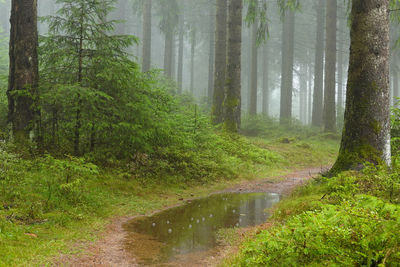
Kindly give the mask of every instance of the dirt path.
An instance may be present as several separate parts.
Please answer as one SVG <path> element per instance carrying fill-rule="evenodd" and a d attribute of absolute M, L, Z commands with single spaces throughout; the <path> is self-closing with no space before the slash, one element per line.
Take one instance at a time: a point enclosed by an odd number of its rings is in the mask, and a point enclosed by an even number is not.
<path fill-rule="evenodd" d="M 99 267 L 119 267 L 138 266 L 135 260 L 124 250 L 124 243 L 127 233 L 123 230 L 123 225 L 135 217 L 114 218 L 107 227 L 102 239 L 92 244 L 81 244 L 79 246 L 88 247 L 84 255 L 78 257 L 74 255 L 62 255 L 54 262 L 53 266 L 67 266 L 90 267 L 94 266 Z M 326 170 L 326 168 L 311 168 L 294 172 L 290 174 L 272 179 L 270 178 L 254 181 L 245 181 L 231 188 L 215 193 L 234 192 L 264 192 L 277 193 L 283 195 L 287 195 L 296 187 L 302 184 L 307 180 L 319 173 Z M 198 255 L 191 255 L 177 262 L 162 266 L 215 266 L 230 250 L 225 248 L 218 248 L 211 251 L 207 251 L 203 253 L 198 253 Z"/>

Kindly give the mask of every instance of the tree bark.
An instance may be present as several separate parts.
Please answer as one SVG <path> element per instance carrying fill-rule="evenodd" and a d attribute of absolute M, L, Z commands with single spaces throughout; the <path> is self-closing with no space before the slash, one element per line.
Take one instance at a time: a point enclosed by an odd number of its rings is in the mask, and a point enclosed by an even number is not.
<path fill-rule="evenodd" d="M 282 49 L 283 47 L 282 56 L 282 64 L 281 87 L 280 112 L 280 123 L 283 124 L 289 123 L 292 117 L 292 105 L 293 83 L 293 75 L 294 53 L 294 31 L 295 15 L 293 11 L 287 10 L 285 14 L 285 20 L 283 24 L 283 38 Z"/>
<path fill-rule="evenodd" d="M 323 80 L 324 72 L 323 74 L 324 60 L 324 41 L 325 43 L 324 34 L 324 28 L 325 22 L 324 18 L 325 14 L 325 10 L 324 6 L 325 0 L 319 0 L 317 10 L 317 24 L 316 45 L 315 62 L 314 69 L 315 67 L 314 76 L 314 89 L 313 100 L 312 121 L 312 125 L 317 127 L 321 127 L 323 123 Z"/>
<path fill-rule="evenodd" d="M 183 62 L 184 42 L 184 8 L 182 8 L 181 13 L 179 19 L 179 34 L 178 63 L 178 78 L 177 76 L 178 82 L 178 94 L 182 94 L 182 90 L 183 72 Z"/>
<path fill-rule="evenodd" d="M 10 61 L 9 72 L 9 81 L 7 93 L 8 99 L 8 119 L 12 126 L 13 139 L 17 142 L 28 140 L 35 127 L 38 113 L 38 108 L 37 104 L 38 98 L 38 82 L 39 78 L 38 69 L 38 59 L 37 48 L 38 44 L 37 21 L 37 0 L 13 0 L 10 20 L 11 24 L 10 34 L 9 57 Z"/>
<path fill-rule="evenodd" d="M 336 65 L 336 51 L 337 9 L 337 0 L 327 0 L 326 19 L 326 38 L 325 61 L 325 70 L 324 93 L 324 128 L 325 132 L 336 132 Z"/>
<path fill-rule="evenodd" d="M 150 70 L 151 62 L 151 35 L 152 15 L 151 11 L 152 5 L 152 0 L 147 0 L 144 2 L 143 23 L 143 39 L 142 66 L 142 72 L 146 72 Z"/>
<path fill-rule="evenodd" d="M 209 27 L 209 61 L 208 82 L 208 88 L 207 95 L 208 103 L 212 103 L 213 96 L 214 80 L 214 75 L 215 47 L 214 49 L 215 43 L 215 13 L 214 8 L 215 0 L 214 0 L 210 6 L 210 15 L 211 17 Z"/>
<path fill-rule="evenodd" d="M 257 20 L 255 20 L 252 26 L 251 47 L 251 60 L 250 89 L 250 97 L 249 114 L 252 115 L 256 115 L 257 113 L 257 92 L 258 72 L 258 66 L 257 49 L 258 51 L 257 44 L 257 38 L 258 24 Z"/>
<path fill-rule="evenodd" d="M 227 59 L 227 20 L 228 0 L 217 0 L 216 28 L 215 58 L 214 88 L 213 97 L 212 115 L 212 119 L 214 124 L 219 124 L 223 122 L 223 103 L 225 96 L 225 90 Z"/>
<path fill-rule="evenodd" d="M 269 97 L 270 99 L 269 90 L 269 84 L 268 86 L 269 80 L 269 46 L 270 45 L 266 44 L 263 49 L 263 93 L 262 112 L 263 114 L 268 116 L 269 114 Z"/>
<path fill-rule="evenodd" d="M 389 79 L 389 0 L 352 0 L 352 21 L 350 37 L 351 41 L 345 117 L 343 133 L 339 155 L 337 160 L 331 171 L 332 175 L 342 170 L 357 169 L 366 162 L 391 164 L 390 142 Z"/>
<path fill-rule="evenodd" d="M 228 27 L 229 31 L 228 38 L 227 74 L 226 91 L 226 98 L 224 102 L 225 112 L 225 129 L 230 132 L 236 132 L 240 129 L 241 109 L 241 50 L 242 28 L 242 14 L 243 4 L 242 0 L 231 0 L 229 7 L 229 18 Z"/>

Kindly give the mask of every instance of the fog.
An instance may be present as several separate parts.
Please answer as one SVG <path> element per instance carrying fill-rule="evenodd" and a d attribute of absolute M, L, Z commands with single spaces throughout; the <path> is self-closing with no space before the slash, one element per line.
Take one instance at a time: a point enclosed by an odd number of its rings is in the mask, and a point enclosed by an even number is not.
<path fill-rule="evenodd" d="M 179 53 L 183 53 L 182 62 L 182 91 L 193 94 L 199 103 L 212 103 L 214 72 L 216 13 L 216 0 L 153 0 L 151 7 L 151 68 L 163 70 L 168 63 L 171 69 L 166 71 L 166 76 L 179 84 Z M 282 87 L 282 62 L 286 57 L 285 49 L 288 42 L 282 41 L 288 33 L 284 29 L 284 22 L 288 21 L 278 5 L 278 1 L 268 0 L 259 0 L 257 9 L 267 7 L 266 13 L 257 15 L 266 19 L 266 29 L 261 28 L 261 24 L 257 26 L 259 38 L 257 46 L 257 75 L 252 75 L 252 51 L 255 47 L 252 43 L 252 23 L 249 19 L 249 6 L 246 1 L 243 7 L 241 74 L 242 115 L 250 111 L 250 90 L 252 78 L 256 77 L 257 99 L 257 113 L 263 112 L 272 117 L 278 118 L 283 109 L 280 107 Z M 325 42 L 331 25 L 317 25 L 318 1 L 310 0 L 300 0 L 300 5 L 294 12 L 293 54 L 293 63 L 289 62 L 289 69 L 293 76 L 292 83 L 291 117 L 306 125 L 311 124 L 315 89 L 321 87 L 314 84 L 322 79 L 323 88 L 327 81 L 322 77 L 316 77 L 316 70 L 326 72 L 328 47 Z M 342 126 L 349 53 L 349 26 L 348 18 L 349 8 L 344 1 L 337 1 L 336 28 L 335 62 L 330 63 L 335 65 L 335 99 L 338 127 Z M 133 35 L 139 38 L 139 43 L 131 47 L 129 52 L 138 63 L 143 64 L 143 0 L 117 0 L 109 18 L 121 22 L 115 26 L 115 34 Z M 55 0 L 39 0 L 38 5 L 38 16 L 54 15 L 59 7 Z M 10 0 L 0 4 L 1 20 L 3 35 L 9 33 Z M 323 30 L 321 66 L 315 66 L 318 55 L 317 31 L 319 26 Z M 165 23 L 171 23 L 172 42 L 166 54 L 166 37 L 168 30 Z M 394 70 L 398 68 L 396 61 L 399 52 L 393 52 L 391 65 Z M 47 25 L 39 23 L 39 33 L 46 36 Z M 394 96 L 398 96 L 398 83 L 395 82 Z M 321 0 L 324 12 L 327 7 L 325 0 Z M 330 14 L 326 14 L 322 19 L 325 24 Z M 266 38 L 261 40 L 261 36 L 264 31 Z M 265 102 L 263 110 L 263 97 L 269 100 Z M 180 34 L 184 38 L 180 45 Z M 170 62 L 165 63 L 166 57 Z M 392 35 L 396 36 L 394 30 Z"/>

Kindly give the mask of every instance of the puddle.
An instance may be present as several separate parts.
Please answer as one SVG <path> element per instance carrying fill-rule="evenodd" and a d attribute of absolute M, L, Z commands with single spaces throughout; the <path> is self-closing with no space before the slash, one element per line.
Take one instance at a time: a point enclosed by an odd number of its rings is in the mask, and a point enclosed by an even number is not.
<path fill-rule="evenodd" d="M 125 227 L 129 234 L 126 244 L 127 249 L 137 260 L 139 264 L 146 265 L 167 263 L 175 260 L 183 255 L 188 255 L 203 252 L 217 247 L 216 232 L 221 228 L 254 226 L 263 223 L 270 215 L 264 211 L 271 207 L 279 201 L 281 197 L 277 194 L 265 193 L 231 194 L 226 194 L 214 195 L 207 198 L 196 200 L 179 207 L 173 208 L 167 210 L 149 217 L 140 217 L 128 223 Z"/>

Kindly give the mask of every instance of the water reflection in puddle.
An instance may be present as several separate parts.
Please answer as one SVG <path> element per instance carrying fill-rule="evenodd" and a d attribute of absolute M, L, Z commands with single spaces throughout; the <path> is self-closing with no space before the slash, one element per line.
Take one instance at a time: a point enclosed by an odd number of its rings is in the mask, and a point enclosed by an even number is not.
<path fill-rule="evenodd" d="M 270 215 L 264 211 L 277 203 L 280 199 L 279 194 L 263 193 L 250 193 L 246 194 L 228 194 L 214 195 L 203 199 L 195 200 L 185 205 L 167 210 L 149 217 L 142 217 L 134 220 L 125 226 L 130 235 L 126 243 L 128 249 L 138 261 L 141 264 L 146 264 L 165 263 L 173 260 L 180 255 L 209 250 L 213 248 L 217 245 L 215 233 L 221 228 L 254 226 L 265 222 Z"/>

